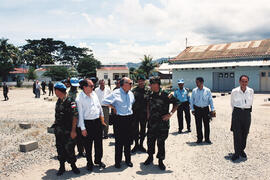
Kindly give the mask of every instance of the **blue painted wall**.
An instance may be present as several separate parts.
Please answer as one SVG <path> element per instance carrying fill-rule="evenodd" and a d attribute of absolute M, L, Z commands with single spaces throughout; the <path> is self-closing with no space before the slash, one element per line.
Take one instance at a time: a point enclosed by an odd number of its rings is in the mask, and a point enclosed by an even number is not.
<path fill-rule="evenodd" d="M 249 76 L 249 87 L 253 88 L 256 91 L 260 91 L 260 72 L 263 70 L 270 70 L 270 67 L 261 67 L 263 68 L 257 67 L 237 67 L 233 68 L 229 67 L 226 70 L 225 68 L 219 69 L 220 68 L 212 69 L 213 68 L 205 69 L 190 69 L 186 70 L 174 69 L 172 73 L 173 84 L 173 88 L 177 88 L 177 80 L 183 78 L 185 81 L 185 87 L 192 89 L 196 87 L 195 81 L 196 77 L 203 77 L 205 81 L 204 85 L 209 88 L 212 89 L 213 85 L 213 72 L 234 72 L 235 74 L 235 86 L 239 86 L 239 77 L 244 74 Z"/>

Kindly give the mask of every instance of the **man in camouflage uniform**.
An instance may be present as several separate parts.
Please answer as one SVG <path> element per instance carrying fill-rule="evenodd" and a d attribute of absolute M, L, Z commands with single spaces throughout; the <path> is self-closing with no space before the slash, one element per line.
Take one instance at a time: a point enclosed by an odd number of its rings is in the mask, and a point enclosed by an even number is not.
<path fill-rule="evenodd" d="M 71 78 L 70 81 L 70 88 L 68 93 L 68 97 L 72 98 L 73 101 L 75 101 L 78 93 L 77 87 L 79 86 L 79 80 L 76 78 Z M 77 126 L 76 130 L 77 134 L 76 143 L 78 151 L 78 156 L 76 157 L 85 157 L 84 152 L 84 147 L 83 145 L 81 132 L 80 128 Z"/>
<path fill-rule="evenodd" d="M 157 141 L 158 150 L 157 157 L 159 160 L 159 168 L 164 171 L 167 167 L 162 163 L 165 158 L 165 140 L 167 139 L 169 131 L 169 120 L 174 112 L 176 111 L 180 103 L 174 96 L 170 96 L 169 93 L 161 89 L 160 86 L 161 83 L 159 77 L 152 77 L 150 80 L 151 93 L 149 94 L 148 101 L 147 115 L 148 119 L 148 123 L 147 142 L 148 150 L 147 152 L 149 156 L 143 164 L 148 165 L 153 162 L 153 155 L 155 152 L 155 142 Z M 169 105 L 172 103 L 174 108 L 169 113 Z"/>
<path fill-rule="evenodd" d="M 76 161 L 75 152 L 74 154 L 74 149 L 76 141 L 75 139 L 77 135 L 76 130 L 77 121 L 78 117 L 78 113 L 75 101 L 71 98 L 66 96 L 66 87 L 63 83 L 57 82 L 54 87 L 56 96 L 58 97 L 58 100 L 56 104 L 55 111 L 55 121 L 54 125 L 53 125 L 55 129 L 56 145 L 58 155 L 58 159 L 60 163 L 60 167 L 57 173 L 57 176 L 61 176 L 65 171 L 65 161 L 66 161 L 71 164 L 72 171 L 76 174 L 79 174 L 80 172 L 75 163 Z"/>
<path fill-rule="evenodd" d="M 132 90 L 133 93 L 135 98 L 135 102 L 133 105 L 134 118 L 135 118 L 134 124 L 134 128 L 135 132 L 134 133 L 134 137 L 135 145 L 131 152 L 134 153 L 137 151 L 146 152 L 146 150 L 143 146 L 144 138 L 145 140 L 146 133 L 147 111 L 147 96 L 150 92 L 150 90 L 149 88 L 145 86 L 145 76 L 143 75 L 139 75 L 138 80 L 138 86 Z M 138 142 L 140 138 L 140 145 Z"/>

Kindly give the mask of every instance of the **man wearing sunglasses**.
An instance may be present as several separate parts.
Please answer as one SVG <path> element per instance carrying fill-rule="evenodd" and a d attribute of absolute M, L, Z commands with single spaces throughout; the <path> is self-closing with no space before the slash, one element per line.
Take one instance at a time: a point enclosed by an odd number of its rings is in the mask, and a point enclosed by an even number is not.
<path fill-rule="evenodd" d="M 99 100 L 96 94 L 93 90 L 95 84 L 89 79 L 85 79 L 80 82 L 80 88 L 83 90 L 76 99 L 77 107 L 78 105 L 79 118 L 79 122 L 78 126 L 80 127 L 82 133 L 83 139 L 83 143 L 85 148 L 87 161 L 87 168 L 89 171 L 93 171 L 92 150 L 92 145 L 94 141 L 95 153 L 95 158 L 94 163 L 99 165 L 99 167 L 104 168 L 107 166 L 101 161 L 103 155 L 102 134 L 102 125 L 107 126 L 104 122 L 104 117 L 101 105 L 100 106 Z"/>
<path fill-rule="evenodd" d="M 133 94 L 130 90 L 132 85 L 132 81 L 128 78 L 127 77 L 123 77 L 120 81 L 120 88 L 115 90 L 108 96 L 103 100 L 103 104 L 108 106 L 112 108 L 116 115 L 114 122 L 115 130 L 115 167 L 120 169 L 121 165 L 123 149 L 124 148 L 125 161 L 127 166 L 132 167 L 133 167 L 133 165 L 131 161 L 131 156 L 130 152 L 132 140 L 132 114 L 133 116 L 132 106 L 135 100 Z"/>

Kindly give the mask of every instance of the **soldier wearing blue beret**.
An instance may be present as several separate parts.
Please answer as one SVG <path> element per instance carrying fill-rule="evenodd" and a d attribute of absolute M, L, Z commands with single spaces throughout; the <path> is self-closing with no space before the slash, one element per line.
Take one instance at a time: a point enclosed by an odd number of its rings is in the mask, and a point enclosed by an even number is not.
<path fill-rule="evenodd" d="M 78 113 L 75 101 L 71 98 L 67 96 L 66 90 L 66 86 L 62 83 L 58 82 L 54 85 L 55 93 L 58 98 L 55 109 L 55 121 L 54 125 L 53 125 L 55 129 L 56 145 L 58 155 L 58 159 L 60 163 L 60 167 L 57 173 L 57 176 L 61 176 L 65 171 L 65 163 L 66 161 L 71 164 L 72 171 L 76 174 L 79 174 L 80 172 L 75 163 L 76 159 L 74 150 L 76 139 L 75 139 L 77 135 L 76 130 L 77 121 L 78 117 Z"/>

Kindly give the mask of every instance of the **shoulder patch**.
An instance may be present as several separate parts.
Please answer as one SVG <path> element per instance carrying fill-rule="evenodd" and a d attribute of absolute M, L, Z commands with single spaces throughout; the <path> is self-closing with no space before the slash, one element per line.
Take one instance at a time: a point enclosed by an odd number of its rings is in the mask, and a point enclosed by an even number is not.
<path fill-rule="evenodd" d="M 77 106 L 75 102 L 71 102 L 71 108 L 76 108 Z"/>

